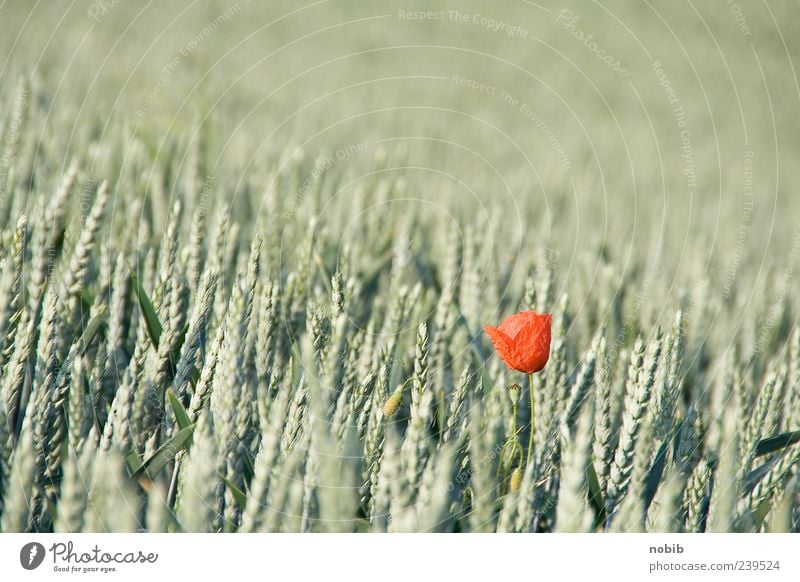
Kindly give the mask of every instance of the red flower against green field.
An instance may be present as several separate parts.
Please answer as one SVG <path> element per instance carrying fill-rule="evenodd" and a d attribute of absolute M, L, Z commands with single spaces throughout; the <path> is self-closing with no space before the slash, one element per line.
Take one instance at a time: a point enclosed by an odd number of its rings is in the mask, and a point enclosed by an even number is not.
<path fill-rule="evenodd" d="M 483 328 L 492 341 L 499 355 L 507 365 L 511 369 L 530 374 L 537 372 L 544 368 L 549 358 L 551 338 L 551 314 L 538 314 L 533 311 L 524 311 L 510 316 L 503 320 L 497 328 L 488 325 Z"/>

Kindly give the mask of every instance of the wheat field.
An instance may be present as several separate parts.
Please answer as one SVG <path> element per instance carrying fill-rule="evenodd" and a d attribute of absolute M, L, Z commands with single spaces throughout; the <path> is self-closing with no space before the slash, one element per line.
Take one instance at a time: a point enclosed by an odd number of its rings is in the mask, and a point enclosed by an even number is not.
<path fill-rule="evenodd" d="M 0 80 L 0 532 L 800 532 L 800 339 L 797 266 L 800 246 L 796 123 L 800 93 L 794 61 L 800 48 L 797 7 L 788 2 L 764 4 L 530 3 L 442 2 L 431 8 L 410 2 L 189 2 L 164 5 L 99 0 L 69 3 L 1 2 Z M 482 328 L 525 309 L 553 315 L 548 365 L 530 378 L 505 367 Z"/>

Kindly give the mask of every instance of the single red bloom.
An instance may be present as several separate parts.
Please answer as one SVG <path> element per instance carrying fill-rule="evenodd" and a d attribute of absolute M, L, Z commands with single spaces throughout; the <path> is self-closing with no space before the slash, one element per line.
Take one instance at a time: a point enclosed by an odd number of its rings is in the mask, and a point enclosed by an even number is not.
<path fill-rule="evenodd" d="M 549 358 L 551 338 L 551 322 L 552 316 L 548 314 L 538 314 L 533 311 L 525 311 L 506 317 L 497 328 L 486 325 L 484 330 L 492 341 L 499 355 L 507 365 L 511 369 L 530 374 L 537 372 L 544 368 Z"/>

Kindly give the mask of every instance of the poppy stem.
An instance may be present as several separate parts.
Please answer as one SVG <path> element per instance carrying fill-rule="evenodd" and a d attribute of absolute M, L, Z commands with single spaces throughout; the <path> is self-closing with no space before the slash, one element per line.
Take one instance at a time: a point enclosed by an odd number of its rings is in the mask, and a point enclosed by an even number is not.
<path fill-rule="evenodd" d="M 516 440 L 517 436 L 517 404 L 512 404 L 512 429 L 511 434 Z"/>
<path fill-rule="evenodd" d="M 529 388 L 530 410 L 530 423 L 529 440 L 527 454 L 526 467 L 530 464 L 534 447 L 535 423 L 535 407 L 534 384 L 534 376 L 532 372 L 529 376 Z"/>

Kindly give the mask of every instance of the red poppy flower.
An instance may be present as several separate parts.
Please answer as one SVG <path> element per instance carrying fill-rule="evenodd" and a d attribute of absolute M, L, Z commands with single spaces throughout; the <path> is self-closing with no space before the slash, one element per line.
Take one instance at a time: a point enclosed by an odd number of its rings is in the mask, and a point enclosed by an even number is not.
<path fill-rule="evenodd" d="M 510 316 L 503 320 L 497 328 L 485 325 L 484 330 L 490 337 L 499 355 L 507 365 L 511 369 L 531 374 L 539 371 L 544 368 L 549 358 L 551 338 L 551 314 L 538 314 L 533 311 L 524 311 Z"/>

